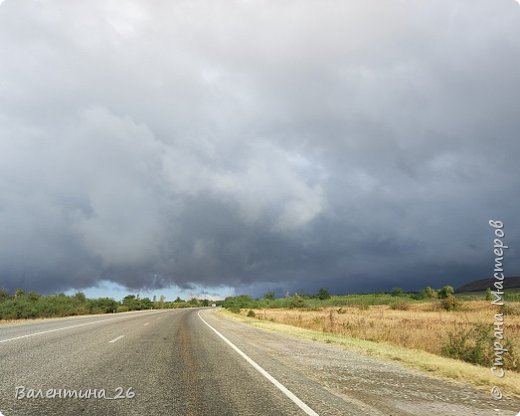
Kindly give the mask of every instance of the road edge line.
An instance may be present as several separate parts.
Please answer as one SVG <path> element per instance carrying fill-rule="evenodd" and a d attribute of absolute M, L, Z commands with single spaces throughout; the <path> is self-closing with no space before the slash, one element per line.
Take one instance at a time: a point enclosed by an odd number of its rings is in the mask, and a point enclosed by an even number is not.
<path fill-rule="evenodd" d="M 110 343 L 114 343 L 125 337 L 125 335 L 121 335 L 116 338 L 108 342 Z"/>
<path fill-rule="evenodd" d="M 293 393 L 277 380 L 258 364 L 254 361 L 237 347 L 223 335 L 206 321 L 200 314 L 199 310 L 197 314 L 202 321 L 204 323 L 212 330 L 226 343 L 251 365 L 253 367 L 291 400 L 302 410 L 309 416 L 320 416 Z"/>

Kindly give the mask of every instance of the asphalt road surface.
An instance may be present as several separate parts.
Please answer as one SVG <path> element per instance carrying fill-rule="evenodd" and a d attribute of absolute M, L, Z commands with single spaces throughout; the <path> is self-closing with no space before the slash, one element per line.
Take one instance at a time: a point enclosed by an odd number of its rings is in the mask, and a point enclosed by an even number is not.
<path fill-rule="evenodd" d="M 347 352 L 336 347 L 265 332 L 221 317 L 212 309 L 187 309 L 181 310 L 154 311 L 48 320 L 0 326 L 0 411 L 4 416 L 25 415 L 180 415 L 234 416 L 332 415 L 467 415 L 516 415 L 515 407 L 519 402 L 505 401 L 498 407 L 483 393 L 463 385 L 432 379 L 422 374 L 401 368 L 398 364 L 386 363 Z"/>

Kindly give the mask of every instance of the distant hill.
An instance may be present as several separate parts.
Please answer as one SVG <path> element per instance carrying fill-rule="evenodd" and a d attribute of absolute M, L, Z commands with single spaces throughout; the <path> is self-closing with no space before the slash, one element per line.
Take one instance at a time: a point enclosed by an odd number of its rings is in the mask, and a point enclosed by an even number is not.
<path fill-rule="evenodd" d="M 456 289 L 456 293 L 473 292 L 477 292 L 484 291 L 488 288 L 493 289 L 493 285 L 496 279 L 492 278 L 487 278 L 474 281 L 466 284 Z M 504 289 L 515 289 L 520 288 L 520 277 L 508 277 L 506 276 L 504 280 Z"/>

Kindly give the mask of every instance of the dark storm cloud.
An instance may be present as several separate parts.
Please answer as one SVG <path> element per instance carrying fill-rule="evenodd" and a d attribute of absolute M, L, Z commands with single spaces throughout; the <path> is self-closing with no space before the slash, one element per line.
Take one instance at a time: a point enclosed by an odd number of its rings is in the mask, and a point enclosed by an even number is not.
<path fill-rule="evenodd" d="M 182 287 L 226 285 L 259 293 L 269 289 L 310 291 L 325 285 L 335 291 L 374 290 L 398 285 L 409 288 L 462 282 L 488 275 L 491 269 L 489 218 L 504 219 L 511 246 L 518 240 L 519 170 L 520 22 L 520 9 L 515 1 L 380 1 L 270 2 L 259 1 L 91 2 L 7 0 L 0 5 L 0 184 L 0 286 L 46 291 L 89 287 L 104 279 L 133 288 L 152 288 L 175 284 Z M 506 265 L 510 274 L 518 273 L 520 266 L 511 248 Z"/>

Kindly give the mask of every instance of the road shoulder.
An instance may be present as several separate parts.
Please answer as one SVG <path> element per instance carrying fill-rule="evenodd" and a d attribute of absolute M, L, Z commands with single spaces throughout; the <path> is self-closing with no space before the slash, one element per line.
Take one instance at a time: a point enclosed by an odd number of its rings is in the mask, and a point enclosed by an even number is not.
<path fill-rule="evenodd" d="M 490 377 L 488 369 L 478 367 L 455 360 L 440 357 L 421 351 L 408 350 L 400 347 L 355 339 L 300 328 L 278 323 L 250 318 L 223 310 L 219 310 L 215 315 L 221 318 L 243 324 L 265 332 L 281 334 L 303 340 L 312 341 L 313 345 L 327 346 L 357 354 L 385 365 L 389 363 L 402 368 L 404 372 L 410 373 L 411 377 L 419 377 L 424 384 L 426 380 L 431 380 L 432 385 L 446 385 L 455 390 L 472 391 L 471 396 L 476 396 L 471 399 L 473 403 L 478 402 L 485 407 L 501 409 L 511 409 L 520 408 L 520 402 L 518 394 L 520 390 L 520 376 L 510 373 L 502 380 Z M 491 385 L 498 385 L 504 388 L 506 396 L 502 401 L 498 402 L 491 399 L 489 391 Z"/>

